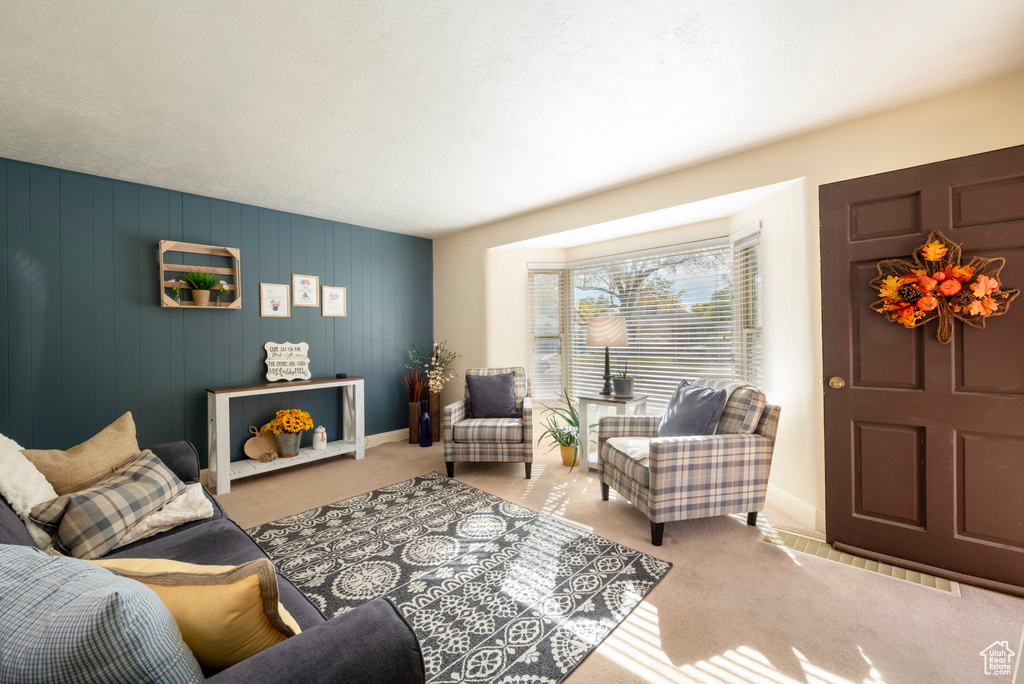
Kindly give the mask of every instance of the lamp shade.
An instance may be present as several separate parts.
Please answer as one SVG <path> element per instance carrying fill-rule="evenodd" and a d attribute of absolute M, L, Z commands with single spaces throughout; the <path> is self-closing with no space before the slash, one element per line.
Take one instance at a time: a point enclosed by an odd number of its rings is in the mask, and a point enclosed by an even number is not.
<path fill-rule="evenodd" d="M 587 338 L 586 347 L 623 347 L 628 346 L 626 319 L 622 317 L 597 317 L 588 319 Z"/>

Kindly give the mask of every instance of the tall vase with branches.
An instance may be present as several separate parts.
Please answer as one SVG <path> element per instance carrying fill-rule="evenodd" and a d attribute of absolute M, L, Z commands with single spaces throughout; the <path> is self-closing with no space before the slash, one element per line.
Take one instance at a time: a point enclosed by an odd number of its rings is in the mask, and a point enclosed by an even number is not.
<path fill-rule="evenodd" d="M 420 403 L 426 387 L 426 377 L 422 371 L 417 368 L 407 368 L 403 376 L 403 383 L 407 391 L 409 399 L 408 413 L 409 419 L 409 444 L 419 442 L 418 431 L 418 426 L 420 415 Z"/>
<path fill-rule="evenodd" d="M 412 369 L 422 369 L 427 379 L 427 388 L 429 392 L 429 411 L 432 423 L 433 441 L 440 441 L 440 393 L 443 387 L 447 382 L 455 377 L 455 373 L 451 369 L 451 364 L 461 355 L 446 348 L 446 340 L 439 343 L 434 341 L 430 355 L 425 354 L 414 344 L 408 355 L 411 365 L 407 362 L 406 367 Z"/>

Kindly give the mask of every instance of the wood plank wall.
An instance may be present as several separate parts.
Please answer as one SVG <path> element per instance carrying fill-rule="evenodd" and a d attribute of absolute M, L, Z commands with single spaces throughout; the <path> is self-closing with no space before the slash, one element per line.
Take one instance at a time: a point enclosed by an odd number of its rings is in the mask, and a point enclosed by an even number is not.
<path fill-rule="evenodd" d="M 309 342 L 313 377 L 333 377 L 338 371 L 365 377 L 367 435 L 405 428 L 408 404 L 400 380 L 409 346 L 429 348 L 432 336 L 432 244 L 430 240 L 8 160 L 0 161 L 0 432 L 30 448 L 67 448 L 84 441 L 128 410 L 134 414 L 140 445 L 191 439 L 206 464 L 206 387 L 264 382 L 264 342 Z M 157 245 L 161 238 L 241 248 L 243 307 L 239 312 L 161 308 L 158 300 Z M 336 440 L 339 428 L 337 392 L 332 389 L 232 401 L 231 434 L 238 460 L 250 425 L 262 426 L 280 408 L 303 408 Z M 293 307 L 290 319 L 259 317 L 259 282 L 291 284 L 291 273 L 319 276 L 320 284 L 347 287 L 348 317 L 322 317 L 320 309 Z M 220 265 L 216 257 L 180 255 L 187 264 Z"/>

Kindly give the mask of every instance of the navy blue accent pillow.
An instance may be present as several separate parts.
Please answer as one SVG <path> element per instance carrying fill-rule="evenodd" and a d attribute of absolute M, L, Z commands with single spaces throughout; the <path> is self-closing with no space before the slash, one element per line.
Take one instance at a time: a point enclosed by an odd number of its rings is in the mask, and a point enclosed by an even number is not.
<path fill-rule="evenodd" d="M 713 434 L 728 398 L 725 389 L 716 390 L 699 386 L 690 385 L 688 381 L 683 380 L 675 391 L 669 403 L 665 414 L 659 423 L 658 437 L 687 436 Z"/>
<path fill-rule="evenodd" d="M 519 417 L 516 407 L 515 382 L 514 372 L 489 376 L 466 375 L 466 379 L 470 400 L 470 418 L 515 418 Z"/>

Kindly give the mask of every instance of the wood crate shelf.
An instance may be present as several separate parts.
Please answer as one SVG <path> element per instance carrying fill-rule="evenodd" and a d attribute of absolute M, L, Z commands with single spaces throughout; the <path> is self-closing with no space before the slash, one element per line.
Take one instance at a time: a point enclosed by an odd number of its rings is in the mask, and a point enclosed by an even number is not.
<path fill-rule="evenodd" d="M 240 268 L 240 250 L 236 248 L 214 246 L 168 240 L 161 240 L 158 249 L 158 257 L 161 307 L 172 308 L 198 308 L 216 310 L 235 310 L 241 308 Z M 234 281 L 227 284 L 227 290 L 235 293 L 234 300 L 223 305 L 213 302 L 206 306 L 198 306 L 192 301 L 177 302 L 168 293 L 169 289 L 176 286 L 182 289 L 190 289 L 187 285 L 175 283 L 165 277 L 167 273 L 184 273 L 193 270 L 198 270 L 231 277 Z M 163 256 L 168 252 L 179 252 L 233 258 L 233 267 L 214 267 L 166 263 Z"/>

